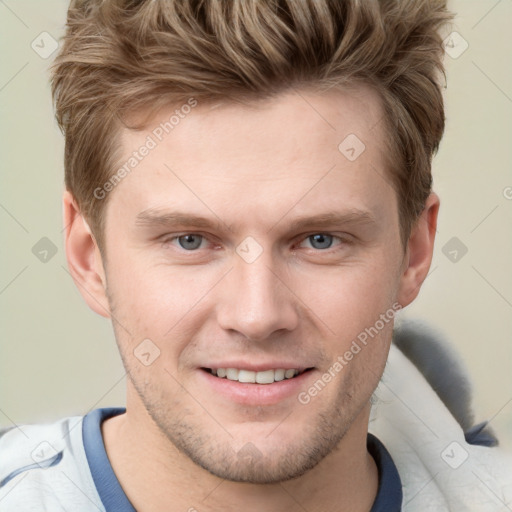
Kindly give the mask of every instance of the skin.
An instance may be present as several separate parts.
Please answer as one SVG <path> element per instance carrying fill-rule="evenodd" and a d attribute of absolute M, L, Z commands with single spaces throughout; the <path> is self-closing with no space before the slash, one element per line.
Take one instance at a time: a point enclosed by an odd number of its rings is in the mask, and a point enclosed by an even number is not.
<path fill-rule="evenodd" d="M 102 428 L 107 454 L 127 496 L 138 511 L 229 510 L 296 511 L 299 502 L 307 511 L 369 511 L 377 493 L 378 471 L 366 448 L 370 400 L 382 374 L 391 342 L 392 320 L 305 406 L 295 395 L 264 405 L 235 403 L 206 384 L 201 368 L 211 361 L 240 359 L 254 362 L 290 359 L 312 368 L 300 388 L 307 391 L 351 345 L 352 341 L 397 302 L 404 308 L 415 299 L 431 265 L 439 201 L 432 192 L 404 250 L 400 243 L 397 196 L 385 176 L 385 149 L 380 98 L 369 87 L 350 92 L 335 90 L 321 94 L 312 91 L 288 92 L 248 107 L 230 103 L 198 105 L 109 193 L 105 225 L 106 245 L 101 253 L 70 192 L 64 194 L 67 257 L 73 278 L 90 308 L 111 320 L 127 374 L 127 413 L 103 422 Z M 138 214 L 149 211 L 184 211 L 219 221 L 218 227 L 137 223 Z M 366 210 L 375 222 L 346 222 L 291 230 L 291 222 L 298 217 L 350 210 Z M 173 109 L 156 117 L 145 132 L 122 131 L 122 164 L 161 121 L 168 119 Z M 367 147 L 353 163 L 337 149 L 341 141 L 353 132 Z M 148 367 L 133 355 L 143 339 L 150 339 L 161 353 Z M 250 235 L 263 251 L 249 264 L 235 250 Z M 176 236 L 196 232 L 197 250 Z M 240 458 L 239 451 L 251 445 L 253 460 Z M 334 236 L 322 241 L 310 238 L 318 232 Z"/>

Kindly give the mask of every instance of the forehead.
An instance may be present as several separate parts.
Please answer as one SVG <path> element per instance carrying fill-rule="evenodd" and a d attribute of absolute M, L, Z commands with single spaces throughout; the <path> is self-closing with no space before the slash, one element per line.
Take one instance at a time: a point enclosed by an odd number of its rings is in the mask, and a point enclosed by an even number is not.
<path fill-rule="evenodd" d="M 375 216 L 379 216 L 386 200 L 394 196 L 386 177 L 386 148 L 382 131 L 382 107 L 377 93 L 367 86 L 349 91 L 332 90 L 322 94 L 306 90 L 292 90 L 268 100 L 255 102 L 247 106 L 229 102 L 215 103 L 188 102 L 157 114 L 142 131 L 123 130 L 121 138 L 122 153 L 118 166 L 137 158 L 136 165 L 112 192 L 112 201 L 135 216 L 146 210 L 168 208 L 202 214 L 223 213 L 230 225 L 243 217 L 254 222 L 272 222 L 292 211 L 299 215 L 316 214 L 323 205 L 330 211 L 348 209 L 370 210 Z M 149 147 L 142 159 L 138 153 L 145 146 Z"/>
<path fill-rule="evenodd" d="M 169 155 L 182 161 L 193 157 L 197 160 L 207 155 L 210 167 L 214 166 L 213 157 L 219 157 L 223 160 L 236 159 L 238 163 L 249 159 L 252 155 L 267 156 L 267 160 L 289 158 L 292 151 L 295 156 L 318 158 L 322 150 L 336 149 L 339 143 L 348 135 L 356 135 L 367 146 L 381 146 L 382 136 L 380 122 L 383 117 L 381 102 L 377 93 L 368 86 L 363 85 L 346 90 L 335 89 L 322 93 L 306 89 L 291 89 L 269 99 L 253 101 L 244 105 L 226 100 L 215 102 L 203 102 L 191 98 L 155 116 L 141 133 L 123 129 L 121 139 L 123 149 L 129 153 L 145 135 L 150 135 L 158 146 L 173 148 Z M 188 152 L 193 149 L 197 151 L 193 155 Z"/>

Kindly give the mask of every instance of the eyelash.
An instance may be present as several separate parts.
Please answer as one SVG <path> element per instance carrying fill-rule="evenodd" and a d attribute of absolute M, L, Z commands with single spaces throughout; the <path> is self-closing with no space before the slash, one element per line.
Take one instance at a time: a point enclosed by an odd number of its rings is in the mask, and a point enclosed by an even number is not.
<path fill-rule="evenodd" d="M 312 248 L 312 250 L 319 253 L 327 253 L 327 254 L 337 251 L 336 247 L 338 247 L 346 245 L 350 245 L 353 241 L 347 237 L 344 237 L 330 233 L 326 232 L 313 232 L 305 235 L 301 235 L 299 242 L 305 241 L 312 236 L 317 235 L 325 235 L 330 236 L 340 241 L 340 244 L 334 247 L 330 247 L 326 249 L 316 249 Z M 185 232 L 183 233 L 177 234 L 163 239 L 162 244 L 166 246 L 177 240 L 182 237 L 189 235 L 193 235 L 202 237 L 205 240 L 209 241 L 209 237 L 204 234 L 196 232 Z M 199 248 L 192 250 L 187 250 L 181 247 L 177 246 L 176 248 L 181 251 L 187 253 L 197 253 L 201 250 Z"/>

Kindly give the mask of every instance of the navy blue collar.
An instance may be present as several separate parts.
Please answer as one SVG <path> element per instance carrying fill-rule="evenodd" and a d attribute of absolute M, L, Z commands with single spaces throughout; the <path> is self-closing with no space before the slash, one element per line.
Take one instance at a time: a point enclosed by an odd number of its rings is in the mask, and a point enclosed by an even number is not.
<path fill-rule="evenodd" d="M 374 459 L 378 469 L 379 477 L 378 489 L 376 498 L 370 512 L 398 512 L 401 510 L 403 497 L 401 480 L 397 469 L 391 456 L 385 447 L 375 435 L 367 433 L 367 449 Z"/>
<path fill-rule="evenodd" d="M 113 470 L 107 455 L 101 432 L 101 425 L 102 421 L 125 412 L 125 408 L 100 408 L 92 411 L 84 417 L 82 432 L 84 446 L 87 459 L 94 483 L 101 500 L 107 512 L 136 512 L 123 490 Z M 402 490 L 401 481 L 395 465 L 389 453 L 382 443 L 372 434 L 368 432 L 367 441 L 367 449 L 376 462 L 379 474 L 379 482 L 377 495 L 370 512 L 400 512 L 402 503 Z"/>
<path fill-rule="evenodd" d="M 108 418 L 121 414 L 125 412 L 125 408 L 99 408 L 90 412 L 84 417 L 82 431 L 84 447 L 92 477 L 101 501 L 105 508 L 106 512 L 136 512 L 123 490 L 113 470 L 107 455 L 101 431 L 101 423 Z"/>

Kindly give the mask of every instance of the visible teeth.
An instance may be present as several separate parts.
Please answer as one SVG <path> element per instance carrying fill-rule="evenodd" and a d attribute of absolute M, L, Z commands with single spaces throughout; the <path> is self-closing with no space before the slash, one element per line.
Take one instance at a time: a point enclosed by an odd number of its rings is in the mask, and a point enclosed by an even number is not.
<path fill-rule="evenodd" d="M 228 368 L 227 370 L 226 368 L 226 375 L 227 379 L 232 380 L 238 380 L 239 371 L 236 369 L 232 368 Z"/>
<path fill-rule="evenodd" d="M 275 379 L 274 370 L 270 370 L 257 372 L 255 375 L 255 381 L 260 384 L 266 384 L 273 383 Z"/>
<path fill-rule="evenodd" d="M 278 369 L 274 371 L 274 380 L 276 381 L 280 381 L 284 380 L 285 376 L 285 370 L 283 369 Z"/>
<path fill-rule="evenodd" d="M 257 372 L 249 370 L 230 368 L 211 369 L 212 374 L 220 378 L 226 377 L 227 379 L 244 383 L 250 383 L 269 384 L 286 379 L 290 379 L 299 374 L 298 369 L 273 369 Z"/>
<path fill-rule="evenodd" d="M 254 371 L 243 370 L 239 370 L 238 379 L 239 382 L 251 383 L 255 383 L 256 381 L 256 372 Z"/>

